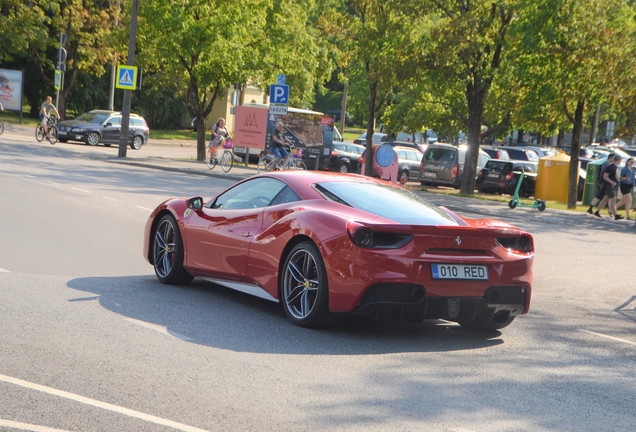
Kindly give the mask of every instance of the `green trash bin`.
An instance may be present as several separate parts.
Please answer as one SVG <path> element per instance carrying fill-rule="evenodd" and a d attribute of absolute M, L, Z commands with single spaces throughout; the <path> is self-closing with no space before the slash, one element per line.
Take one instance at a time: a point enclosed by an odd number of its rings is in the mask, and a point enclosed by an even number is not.
<path fill-rule="evenodd" d="M 598 189 L 598 180 L 601 173 L 601 166 L 607 161 L 607 156 L 596 161 L 590 162 L 588 163 L 586 171 L 586 176 L 583 194 L 582 205 L 590 205 L 593 198 L 597 195 Z"/>

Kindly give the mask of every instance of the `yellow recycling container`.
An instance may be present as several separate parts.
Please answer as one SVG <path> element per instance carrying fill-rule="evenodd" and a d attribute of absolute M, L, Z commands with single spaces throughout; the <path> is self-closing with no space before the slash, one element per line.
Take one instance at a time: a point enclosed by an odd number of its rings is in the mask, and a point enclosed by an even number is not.
<path fill-rule="evenodd" d="M 569 171 L 570 161 L 570 156 L 563 153 L 559 153 L 553 156 L 541 158 L 539 162 L 536 183 L 535 194 L 535 198 L 547 201 L 556 201 L 566 203 L 568 202 Z"/>

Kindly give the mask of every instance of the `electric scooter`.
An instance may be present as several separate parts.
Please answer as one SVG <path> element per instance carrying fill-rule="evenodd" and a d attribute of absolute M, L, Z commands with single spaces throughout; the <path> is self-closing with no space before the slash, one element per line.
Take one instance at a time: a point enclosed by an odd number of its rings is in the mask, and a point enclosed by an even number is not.
<path fill-rule="evenodd" d="M 520 202 L 519 195 L 520 188 L 524 177 L 524 172 L 522 171 L 512 199 L 510 200 L 508 204 L 511 209 L 518 207 L 528 207 L 533 209 L 537 209 L 542 212 L 546 209 L 546 202 L 543 200 L 536 199 L 533 204 L 523 204 Z"/>

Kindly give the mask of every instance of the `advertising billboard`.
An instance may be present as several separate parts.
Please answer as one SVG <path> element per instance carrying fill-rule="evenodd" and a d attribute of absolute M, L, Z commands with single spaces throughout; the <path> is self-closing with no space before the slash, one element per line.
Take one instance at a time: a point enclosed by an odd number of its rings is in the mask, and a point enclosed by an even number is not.
<path fill-rule="evenodd" d="M 5 110 L 21 111 L 22 109 L 23 72 L 16 70 L 0 69 L 0 100 Z"/>

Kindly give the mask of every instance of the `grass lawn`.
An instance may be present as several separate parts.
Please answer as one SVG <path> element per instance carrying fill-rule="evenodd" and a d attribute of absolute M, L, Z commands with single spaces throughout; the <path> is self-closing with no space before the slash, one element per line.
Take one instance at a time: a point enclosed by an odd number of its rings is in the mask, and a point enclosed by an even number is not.
<path fill-rule="evenodd" d="M 177 130 L 161 130 L 151 129 L 150 133 L 150 137 L 154 139 L 187 140 L 197 140 L 197 134 L 192 130 L 187 129 Z M 206 137 L 210 134 L 206 133 Z"/>

